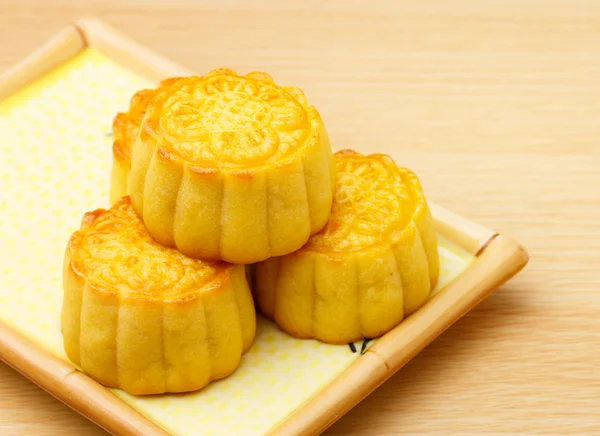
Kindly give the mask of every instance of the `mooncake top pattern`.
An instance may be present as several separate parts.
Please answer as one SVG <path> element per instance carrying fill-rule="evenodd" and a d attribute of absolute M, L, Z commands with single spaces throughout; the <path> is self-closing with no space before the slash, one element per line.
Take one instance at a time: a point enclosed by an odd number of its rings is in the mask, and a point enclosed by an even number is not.
<path fill-rule="evenodd" d="M 220 168 L 243 169 L 278 163 L 317 140 L 320 118 L 315 109 L 309 106 L 303 93 L 298 88 L 277 86 L 267 73 L 250 73 L 242 76 L 228 69 L 218 69 L 204 76 L 196 76 L 178 79 L 168 87 L 163 87 L 149 103 L 147 112 L 142 128 L 142 140 L 156 141 L 156 145 L 167 155 L 180 158 L 202 168 Z"/>
<path fill-rule="evenodd" d="M 331 215 L 325 228 L 320 232 L 312 236 L 304 248 L 324 252 L 340 252 L 357 251 L 379 244 L 394 243 L 401 232 L 412 219 L 419 205 L 425 201 L 418 178 L 410 170 L 398 167 L 390 157 L 382 154 L 365 155 L 349 150 L 342 150 L 334 154 L 337 178 Z"/>
<path fill-rule="evenodd" d="M 165 247 L 154 241 L 148 233 L 141 219 L 137 216 L 130 203 L 129 197 L 123 197 L 108 210 L 100 209 L 84 214 L 81 229 L 73 234 L 69 243 L 72 268 L 88 281 L 89 285 L 99 290 L 119 295 L 125 298 L 155 298 L 180 300 L 218 285 L 225 278 L 224 273 L 233 265 L 222 262 L 207 262 L 190 258 L 173 249 Z"/>

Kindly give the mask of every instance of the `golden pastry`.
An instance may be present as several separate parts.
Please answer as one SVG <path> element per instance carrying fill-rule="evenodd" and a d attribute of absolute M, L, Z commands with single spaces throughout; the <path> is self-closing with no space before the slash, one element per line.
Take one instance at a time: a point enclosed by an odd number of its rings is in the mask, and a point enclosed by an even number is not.
<path fill-rule="evenodd" d="M 364 156 L 349 149 L 334 154 L 337 176 L 337 182 L 331 216 L 326 227 L 299 250 L 286 256 L 272 258 L 257 264 L 254 271 L 254 284 L 255 300 L 262 313 L 277 323 L 281 329 L 298 338 L 314 338 L 329 343 L 340 344 L 367 338 L 377 337 L 390 330 L 425 303 L 438 278 L 439 268 L 436 235 L 432 218 L 418 179 L 410 170 L 398 168 L 390 157 L 379 154 Z"/>
<path fill-rule="evenodd" d="M 120 198 L 129 194 L 129 184 L 128 179 L 131 167 L 131 151 L 134 143 L 138 136 L 140 127 L 146 112 L 149 102 L 159 90 L 164 88 L 175 82 L 179 78 L 172 78 L 162 81 L 157 89 L 146 89 L 139 91 L 133 95 L 130 101 L 130 106 L 128 112 L 121 112 L 117 114 L 113 122 L 112 128 L 113 134 L 113 162 L 111 172 L 111 182 L 110 199 L 111 205 Z"/>
<path fill-rule="evenodd" d="M 161 246 L 151 238 L 130 203 L 129 197 L 122 197 L 108 210 L 100 209 L 85 214 L 80 229 L 71 236 L 66 252 L 64 266 L 64 296 L 62 316 L 62 328 L 65 350 L 70 359 L 86 373 L 103 385 L 120 388 L 132 394 L 153 394 L 167 392 L 183 392 L 202 388 L 211 381 L 228 376 L 238 367 L 242 354 L 250 348 L 255 336 L 256 323 L 254 307 L 243 265 L 234 265 L 221 262 L 206 262 L 189 258 L 175 250 Z"/>
<path fill-rule="evenodd" d="M 149 102 L 140 132 L 131 152 L 131 170 L 128 187 L 118 176 L 113 179 L 113 192 L 130 191 L 133 207 L 143 220 L 151 235 L 163 245 L 177 247 L 179 251 L 192 257 L 213 260 L 219 259 L 234 263 L 251 263 L 298 250 L 315 233 L 323 228 L 330 212 L 335 181 L 330 143 L 324 126 L 316 109 L 308 104 L 303 92 L 293 87 L 279 87 L 266 73 L 250 73 L 242 77 L 229 70 L 216 70 L 205 76 L 182 78 L 159 90 Z"/>

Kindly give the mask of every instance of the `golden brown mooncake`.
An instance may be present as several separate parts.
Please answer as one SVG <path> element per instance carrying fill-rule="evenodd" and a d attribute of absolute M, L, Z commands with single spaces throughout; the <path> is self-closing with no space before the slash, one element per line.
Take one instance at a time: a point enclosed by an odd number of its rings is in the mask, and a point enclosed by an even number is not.
<path fill-rule="evenodd" d="M 130 203 L 129 197 L 122 197 L 109 210 L 99 209 L 85 214 L 80 229 L 71 236 L 66 251 L 64 266 L 64 297 L 62 315 L 62 328 L 65 350 L 69 358 L 86 373 L 105 386 L 120 388 L 132 394 L 151 394 L 197 390 L 214 380 L 228 376 L 238 367 L 242 354 L 250 348 L 255 336 L 256 323 L 254 306 L 243 265 L 234 265 L 223 262 L 208 262 L 192 259 L 173 249 L 161 246 L 151 238 Z"/>
<path fill-rule="evenodd" d="M 389 156 L 378 154 L 366 156 L 350 150 L 344 150 L 334 154 L 337 180 L 331 216 L 326 227 L 299 250 L 285 256 L 271 258 L 257 264 L 253 272 L 255 300 L 261 312 L 277 323 L 282 330 L 298 338 L 314 338 L 328 343 L 341 344 L 366 338 L 378 337 L 390 330 L 425 303 L 438 278 L 439 268 L 436 234 L 432 217 L 418 179 L 410 170 L 398 167 Z"/>
<path fill-rule="evenodd" d="M 302 91 L 294 87 L 280 87 L 265 73 L 237 74 L 229 69 L 214 70 L 206 76 L 182 78 L 161 89 L 150 99 L 138 137 L 131 152 L 131 171 L 127 188 L 121 178 L 113 178 L 113 192 L 129 191 L 134 209 L 141 216 L 151 235 L 163 245 L 175 247 L 190 257 L 212 260 L 219 259 L 234 263 L 250 263 L 289 253 L 301 247 L 310 236 L 324 227 L 330 212 L 335 181 L 331 148 L 326 130 L 316 109 L 309 105 Z"/>

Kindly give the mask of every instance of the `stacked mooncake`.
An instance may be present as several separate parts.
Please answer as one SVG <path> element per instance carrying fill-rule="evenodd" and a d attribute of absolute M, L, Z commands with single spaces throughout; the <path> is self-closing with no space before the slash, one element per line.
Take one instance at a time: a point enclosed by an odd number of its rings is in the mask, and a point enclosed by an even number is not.
<path fill-rule="evenodd" d="M 312 338 L 334 344 L 381 336 L 423 305 L 437 280 L 439 267 L 433 221 L 417 177 L 385 155 L 365 156 L 347 149 L 333 155 L 327 133 L 319 114 L 297 87 L 278 86 L 266 72 L 241 76 L 229 70 L 215 70 L 203 76 L 165 79 L 156 89 L 141 90 L 132 97 L 129 110 L 116 116 L 113 125 L 114 137 L 110 208 L 88 212 L 68 243 L 65 259 L 62 327 L 67 354 L 81 369 L 101 383 L 137 394 L 191 391 L 234 372 L 255 338 L 256 320 L 254 302 L 261 313 L 276 322 L 281 329 L 297 338 Z M 247 264 L 253 273 L 246 275 Z"/>

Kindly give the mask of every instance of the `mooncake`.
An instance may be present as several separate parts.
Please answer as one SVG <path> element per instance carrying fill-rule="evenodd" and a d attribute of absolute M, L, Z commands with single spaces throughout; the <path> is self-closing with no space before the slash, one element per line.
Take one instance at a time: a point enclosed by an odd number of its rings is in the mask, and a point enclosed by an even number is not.
<path fill-rule="evenodd" d="M 181 78 L 158 90 L 148 103 L 144 118 L 131 152 L 131 169 L 128 186 L 115 178 L 113 192 L 130 192 L 133 207 L 142 218 L 152 237 L 165 246 L 175 247 L 184 254 L 196 258 L 247 264 L 290 253 L 304 245 L 310 236 L 324 228 L 330 213 L 335 182 L 332 154 L 327 132 L 319 114 L 298 88 L 277 86 L 267 73 L 237 74 L 230 70 L 220 69 L 203 76 Z"/>
<path fill-rule="evenodd" d="M 234 265 L 223 262 L 207 262 L 190 258 L 173 249 L 161 246 L 151 238 L 131 205 L 129 197 L 122 197 L 109 210 L 99 209 L 85 214 L 80 229 L 71 236 L 66 250 L 63 273 L 64 295 L 62 314 L 62 328 L 65 350 L 69 358 L 87 374 L 105 386 L 116 387 L 133 394 L 151 394 L 197 390 L 214 380 L 228 376 L 239 366 L 242 354 L 250 348 L 254 339 L 256 327 L 255 309 L 243 265 Z"/>
<path fill-rule="evenodd" d="M 342 150 L 334 155 L 337 177 L 331 216 L 325 228 L 314 236 L 298 251 L 284 256 L 270 258 L 255 265 L 253 273 L 255 300 L 261 312 L 275 321 L 282 330 L 298 338 L 314 338 L 327 343 L 340 344 L 383 335 L 424 304 L 438 279 L 439 269 L 436 235 L 433 220 L 417 176 L 408 169 L 398 167 L 390 157 L 380 154 L 366 156 L 350 150 Z"/>

